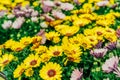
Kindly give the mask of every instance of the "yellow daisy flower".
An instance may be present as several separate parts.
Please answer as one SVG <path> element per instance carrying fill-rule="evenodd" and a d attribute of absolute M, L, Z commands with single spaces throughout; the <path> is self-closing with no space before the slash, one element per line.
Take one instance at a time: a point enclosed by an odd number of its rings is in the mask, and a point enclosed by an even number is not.
<path fill-rule="evenodd" d="M 71 55 L 73 56 L 67 56 L 67 60 L 72 62 L 79 63 L 80 63 L 81 59 L 81 57 L 77 56 L 79 57 L 75 56 Z"/>
<path fill-rule="evenodd" d="M 42 68 L 39 72 L 40 77 L 45 80 L 61 80 L 62 74 L 61 76 L 62 72 L 61 68 L 62 70 L 62 68 L 59 64 L 51 62 L 48 63 L 42 67 Z"/>
<path fill-rule="evenodd" d="M 46 53 L 47 49 L 47 47 L 45 46 L 41 46 L 43 45 L 39 46 L 39 47 L 35 49 L 37 55 L 38 54 L 39 56 L 39 54 Z"/>
<path fill-rule="evenodd" d="M 12 3 L 11 0 L 3 0 L 1 1 L 0 2 L 1 4 L 6 5 L 10 5 Z"/>
<path fill-rule="evenodd" d="M 51 27 L 52 26 L 55 26 L 60 24 L 64 21 L 62 20 L 57 20 L 50 22 Z"/>
<path fill-rule="evenodd" d="M 32 37 L 32 41 L 33 45 L 35 43 L 41 43 L 42 37 L 40 36 L 36 36 Z"/>
<path fill-rule="evenodd" d="M 62 25 L 60 26 L 61 25 L 55 27 L 55 29 L 63 35 L 67 36 L 71 36 L 78 32 L 79 31 L 79 27 L 75 26 L 68 26 Z"/>
<path fill-rule="evenodd" d="M 51 55 L 47 53 L 43 53 L 40 57 L 41 58 L 41 62 L 44 62 L 42 63 L 47 62 L 51 59 L 52 56 Z"/>
<path fill-rule="evenodd" d="M 66 45 L 62 45 L 62 47 L 65 53 L 65 55 L 69 56 L 73 55 L 71 56 L 78 56 L 76 57 L 81 56 L 82 52 L 79 46 L 75 44 L 71 44 L 69 43 Z"/>
<path fill-rule="evenodd" d="M 90 14 L 83 14 L 78 17 L 83 19 L 85 19 L 83 18 L 90 20 L 95 20 L 96 18 L 96 16 L 92 14 L 96 14 L 94 13 Z"/>
<path fill-rule="evenodd" d="M 22 63 L 23 64 L 16 66 L 18 67 L 14 70 L 13 74 L 14 78 L 18 78 L 22 75 L 26 68 L 24 64 Z"/>
<path fill-rule="evenodd" d="M 11 46 L 11 50 L 16 51 L 20 51 L 24 49 L 25 47 L 26 46 L 20 43 L 21 42 L 16 42 L 15 44 Z"/>
<path fill-rule="evenodd" d="M 80 47 L 82 39 L 84 36 L 83 34 L 76 34 L 78 35 L 71 37 L 73 38 L 69 38 L 70 43 L 79 45 Z"/>
<path fill-rule="evenodd" d="M 49 40 L 53 40 L 53 38 L 58 37 L 61 35 L 57 32 L 53 31 L 50 32 L 45 34 L 46 38 Z"/>
<path fill-rule="evenodd" d="M 105 32 L 105 28 L 99 27 L 95 27 L 95 29 L 94 27 L 92 31 L 96 34 L 94 35 L 97 35 L 98 40 L 102 40 Z"/>
<path fill-rule="evenodd" d="M 89 20 L 84 18 L 80 18 L 82 19 L 78 19 L 73 22 L 74 27 L 75 26 L 79 26 L 82 27 L 92 22 L 90 21 L 92 20 Z"/>
<path fill-rule="evenodd" d="M 107 27 L 105 29 L 105 34 L 104 32 L 105 35 L 110 34 L 115 34 L 115 30 L 111 28 Z"/>
<path fill-rule="evenodd" d="M 62 47 L 60 46 L 50 46 L 48 51 L 46 51 L 54 57 L 62 56 Z"/>
<path fill-rule="evenodd" d="M 64 36 L 62 39 L 62 45 L 67 44 L 65 43 L 70 43 L 70 41 L 67 36 Z"/>
<path fill-rule="evenodd" d="M 114 12 L 112 13 L 115 17 L 120 18 L 120 13 L 118 12 Z"/>
<path fill-rule="evenodd" d="M 25 44 L 23 45 L 28 45 L 32 43 L 32 39 L 29 37 L 24 37 L 20 39 L 20 43 Z"/>
<path fill-rule="evenodd" d="M 40 57 L 37 55 L 31 54 L 24 60 L 24 65 L 25 63 L 26 67 L 38 67 L 40 65 L 41 61 Z"/>
<path fill-rule="evenodd" d="M 1 58 L 0 56 L 0 67 L 4 67 L 3 68 L 8 64 L 14 59 L 14 56 L 11 54 L 4 54 L 4 56 L 3 54 Z"/>
<path fill-rule="evenodd" d="M 83 6 L 83 10 L 87 13 L 92 12 L 92 7 L 93 9 L 92 4 L 88 3 L 85 3 Z"/>
<path fill-rule="evenodd" d="M 61 30 L 67 27 L 70 27 L 67 25 L 57 25 L 56 27 L 55 25 L 55 30 L 60 32 Z"/>
<path fill-rule="evenodd" d="M 9 40 L 7 40 L 4 44 L 6 49 L 11 48 L 13 44 L 14 45 L 16 42 L 11 39 Z"/>
<path fill-rule="evenodd" d="M 91 36 L 86 36 L 86 38 L 88 38 L 91 45 L 94 46 L 98 43 L 97 36 L 93 36 L 95 35 Z"/>
<path fill-rule="evenodd" d="M 29 68 L 25 70 L 25 76 L 30 77 L 33 75 L 34 71 L 32 68 Z"/>
<path fill-rule="evenodd" d="M 86 36 L 90 36 L 94 35 L 94 33 L 92 29 L 85 29 L 84 32 L 85 37 Z"/>
<path fill-rule="evenodd" d="M 53 40 L 54 43 L 59 43 L 61 39 L 59 38 L 61 37 L 54 37 Z"/>
<path fill-rule="evenodd" d="M 34 8 L 35 7 L 39 5 L 39 1 L 34 1 L 33 4 Z"/>
<path fill-rule="evenodd" d="M 63 35 L 67 36 L 71 36 L 78 32 L 80 28 L 81 27 L 75 26 L 71 26 L 71 27 L 63 29 L 61 32 Z"/>
<path fill-rule="evenodd" d="M 88 3 L 95 3 L 100 1 L 102 0 L 88 0 Z"/>
<path fill-rule="evenodd" d="M 85 49 L 83 50 L 90 49 L 92 46 L 88 38 L 84 37 L 81 43 L 81 46 Z"/>
<path fill-rule="evenodd" d="M 104 37 L 111 42 L 113 42 L 117 41 L 117 36 L 114 34 L 108 34 Z"/>
<path fill-rule="evenodd" d="M 84 3 L 86 1 L 84 0 L 78 0 L 79 3 Z"/>
<path fill-rule="evenodd" d="M 34 43 L 32 47 L 31 46 L 31 50 L 33 50 L 37 49 L 40 45 L 39 41 L 38 43 Z"/>

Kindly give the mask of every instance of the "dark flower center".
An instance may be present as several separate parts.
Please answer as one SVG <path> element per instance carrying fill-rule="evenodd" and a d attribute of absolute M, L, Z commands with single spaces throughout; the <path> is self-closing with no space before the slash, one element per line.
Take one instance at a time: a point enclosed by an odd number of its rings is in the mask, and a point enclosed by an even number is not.
<path fill-rule="evenodd" d="M 68 57 L 69 62 L 70 61 L 74 61 L 74 58 L 70 57 Z"/>
<path fill-rule="evenodd" d="M 22 70 L 18 73 L 21 75 L 24 71 L 24 69 L 20 69 Z"/>
<path fill-rule="evenodd" d="M 21 51 L 23 49 L 19 47 L 15 49 L 17 50 L 15 51 Z"/>
<path fill-rule="evenodd" d="M 113 31 L 109 30 L 106 30 L 106 31 L 111 33 Z"/>
<path fill-rule="evenodd" d="M 56 56 L 57 56 L 61 53 L 58 51 L 56 51 L 52 53 Z"/>
<path fill-rule="evenodd" d="M 92 39 L 89 40 L 92 42 L 94 42 L 94 40 Z"/>
<path fill-rule="evenodd" d="M 56 71 L 52 69 L 47 72 L 47 73 L 49 77 L 54 77 L 56 75 Z"/>
<path fill-rule="evenodd" d="M 29 43 L 30 42 L 26 41 L 25 40 L 24 45 L 28 45 Z"/>
<path fill-rule="evenodd" d="M 102 32 L 97 32 L 97 35 L 102 35 Z"/>
<path fill-rule="evenodd" d="M 34 66 L 36 63 L 37 65 L 37 61 L 36 60 L 32 60 L 30 63 L 30 65 Z"/>
<path fill-rule="evenodd" d="M 2 63 L 5 65 L 10 61 L 8 60 L 6 60 Z"/>
<path fill-rule="evenodd" d="M 71 36 L 71 33 L 66 33 L 66 36 Z"/>
<path fill-rule="evenodd" d="M 81 44 L 84 46 L 82 47 L 87 47 L 87 44 L 85 43 Z"/>
<path fill-rule="evenodd" d="M 47 61 L 50 59 L 47 57 L 46 57 L 42 60 Z"/>
<path fill-rule="evenodd" d="M 76 54 L 76 51 L 74 50 L 70 51 L 74 54 Z"/>

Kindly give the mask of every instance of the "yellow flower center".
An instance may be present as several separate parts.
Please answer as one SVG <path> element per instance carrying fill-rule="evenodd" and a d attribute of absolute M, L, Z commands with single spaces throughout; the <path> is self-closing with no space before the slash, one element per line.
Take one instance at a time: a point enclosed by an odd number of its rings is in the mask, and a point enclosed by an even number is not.
<path fill-rule="evenodd" d="M 54 77 L 56 75 L 56 71 L 52 69 L 47 72 L 47 73 L 49 77 Z"/>

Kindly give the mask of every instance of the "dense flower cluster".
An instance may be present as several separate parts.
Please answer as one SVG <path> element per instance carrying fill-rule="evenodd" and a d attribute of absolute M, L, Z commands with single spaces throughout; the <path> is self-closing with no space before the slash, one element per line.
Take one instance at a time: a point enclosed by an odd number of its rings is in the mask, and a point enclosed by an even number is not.
<path fill-rule="evenodd" d="M 17 80 L 15 79 L 22 80 L 119 80 L 120 76 L 119 56 L 120 48 L 120 4 L 119 0 L 33 0 L 2 0 L 0 3 L 0 43 L 0 69 L 6 76 L 10 80 Z"/>

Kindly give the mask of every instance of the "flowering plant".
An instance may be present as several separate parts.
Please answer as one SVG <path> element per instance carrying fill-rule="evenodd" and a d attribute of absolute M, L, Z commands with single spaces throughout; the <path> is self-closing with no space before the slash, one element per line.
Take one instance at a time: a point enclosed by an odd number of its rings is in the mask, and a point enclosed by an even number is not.
<path fill-rule="evenodd" d="M 106 80 L 119 80 L 120 76 L 119 54 L 120 42 L 120 7 L 119 0 L 61 0 L 35 0 L 34 2 L 31 0 L 30 1 L 26 0 L 8 0 L 8 2 L 5 0 L 0 2 L 0 35 L 0 69 L 6 76 L 8 80 L 66 80 Z"/>

